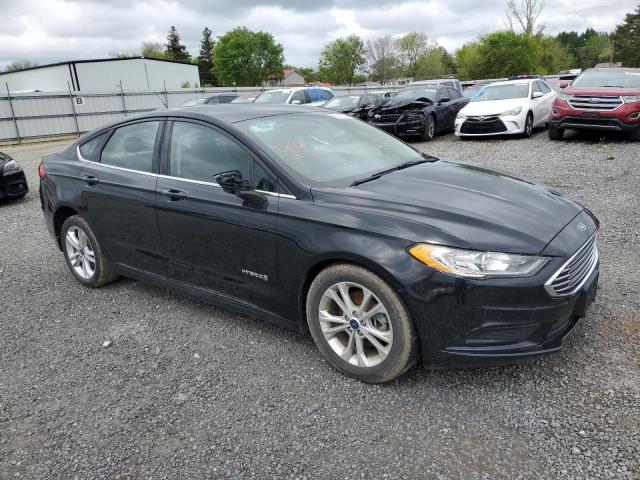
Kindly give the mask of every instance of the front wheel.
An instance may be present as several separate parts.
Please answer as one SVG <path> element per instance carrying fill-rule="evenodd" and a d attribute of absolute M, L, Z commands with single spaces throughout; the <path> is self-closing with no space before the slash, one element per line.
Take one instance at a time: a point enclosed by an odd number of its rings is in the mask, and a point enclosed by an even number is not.
<path fill-rule="evenodd" d="M 428 115 L 425 122 L 425 126 L 424 131 L 421 137 L 421 140 L 427 142 L 431 141 L 435 137 L 436 123 L 435 119 L 433 115 Z"/>
<path fill-rule="evenodd" d="M 348 264 L 336 264 L 322 271 L 313 281 L 308 292 L 306 304 L 306 314 L 310 332 L 319 350 L 332 365 L 345 374 L 367 383 L 383 383 L 392 380 L 410 368 L 416 360 L 418 343 L 414 325 L 404 304 L 395 290 L 377 275 L 361 267 Z"/>
<path fill-rule="evenodd" d="M 552 140 L 561 140 L 563 137 L 564 133 L 564 129 L 559 128 L 551 125 L 549 125 L 549 131 L 548 129 L 549 137 Z"/>
<path fill-rule="evenodd" d="M 103 253 L 101 247 L 90 226 L 81 216 L 75 215 L 70 217 L 63 223 L 61 231 L 61 241 L 62 247 L 68 267 L 75 277 L 84 285 L 88 287 L 98 287 L 113 281 L 118 277 L 111 270 L 110 265 Z"/>
<path fill-rule="evenodd" d="M 533 121 L 534 123 L 533 114 L 529 112 L 526 118 L 523 135 L 523 137 L 528 138 L 532 137 L 533 131 Z"/>

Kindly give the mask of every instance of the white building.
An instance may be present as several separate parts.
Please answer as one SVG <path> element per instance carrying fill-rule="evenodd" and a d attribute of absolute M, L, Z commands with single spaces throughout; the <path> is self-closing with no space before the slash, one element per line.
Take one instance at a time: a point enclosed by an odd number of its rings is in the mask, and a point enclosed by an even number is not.
<path fill-rule="evenodd" d="M 305 86 L 305 78 L 302 74 L 295 70 L 291 69 L 284 69 L 283 72 L 283 78 L 276 80 L 271 78 L 267 83 L 271 86 L 284 87 L 288 87 Z"/>
<path fill-rule="evenodd" d="M 106 59 L 73 61 L 40 66 L 19 71 L 0 73 L 0 85 L 4 91 L 6 82 L 11 92 L 30 91 L 66 91 L 70 88 L 74 92 L 85 91 L 118 90 L 121 82 L 124 89 L 129 91 L 150 89 L 158 91 L 165 89 L 175 89 L 187 85 L 193 87 L 200 84 L 197 65 L 171 61 L 136 57 L 123 59 L 112 58 Z"/>

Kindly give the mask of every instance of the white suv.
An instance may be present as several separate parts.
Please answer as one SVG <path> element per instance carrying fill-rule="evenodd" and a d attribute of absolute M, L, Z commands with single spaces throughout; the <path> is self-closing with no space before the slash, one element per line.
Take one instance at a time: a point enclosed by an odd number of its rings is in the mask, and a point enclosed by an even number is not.
<path fill-rule="evenodd" d="M 255 103 L 278 104 L 308 104 L 314 106 L 321 106 L 328 100 L 332 99 L 335 95 L 331 89 L 320 87 L 299 87 L 297 88 L 290 88 L 270 90 L 265 91 L 254 100 Z"/>

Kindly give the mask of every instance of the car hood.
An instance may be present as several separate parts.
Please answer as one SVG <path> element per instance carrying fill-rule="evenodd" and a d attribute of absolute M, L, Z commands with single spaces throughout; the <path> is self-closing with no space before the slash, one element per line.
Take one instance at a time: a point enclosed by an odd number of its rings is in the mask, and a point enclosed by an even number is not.
<path fill-rule="evenodd" d="M 518 107 L 525 107 L 528 103 L 528 99 L 524 98 L 520 99 L 513 99 L 484 101 L 473 101 L 467 104 L 460 112 L 471 116 L 484 115 L 497 115 Z"/>
<path fill-rule="evenodd" d="M 569 95 L 592 96 L 617 96 L 640 95 L 640 88 L 631 88 L 609 87 L 576 87 L 570 86 L 560 90 L 560 93 Z"/>
<path fill-rule="evenodd" d="M 417 109 L 421 109 L 434 103 L 427 99 L 425 100 L 427 101 L 416 98 L 403 98 L 392 97 L 383 99 L 377 101 L 372 108 L 371 111 L 382 111 L 402 108 Z"/>
<path fill-rule="evenodd" d="M 422 241 L 464 248 L 527 254 L 539 254 L 545 247 L 582 209 L 579 205 L 545 186 L 473 164 L 445 160 L 441 160 L 397 171 L 360 185 L 341 189 L 313 189 L 314 202 L 330 204 L 334 209 L 356 209 L 369 212 L 370 216 L 345 214 L 345 218 L 359 219 L 353 227 L 378 229 L 379 233 L 402 237 L 414 242 Z"/>

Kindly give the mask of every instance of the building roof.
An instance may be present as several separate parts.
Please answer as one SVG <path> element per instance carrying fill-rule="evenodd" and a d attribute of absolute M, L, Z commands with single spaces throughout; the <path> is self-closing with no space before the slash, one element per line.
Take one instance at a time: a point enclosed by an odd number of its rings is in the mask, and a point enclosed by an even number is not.
<path fill-rule="evenodd" d="M 192 63 L 172 60 L 139 56 L 138 57 L 111 58 L 76 60 L 72 60 L 36 66 L 14 71 L 6 72 L 0 72 L 1 75 L 26 71 L 46 68 L 72 64 L 93 63 L 117 61 L 138 60 L 144 59 L 145 60 L 191 65 L 196 66 L 198 65 Z"/>
<path fill-rule="evenodd" d="M 298 73 L 300 75 L 304 78 L 304 74 L 303 76 L 301 73 L 294 69 L 287 69 L 283 70 L 284 79 L 285 78 L 286 78 L 292 74 L 294 73 Z"/>

